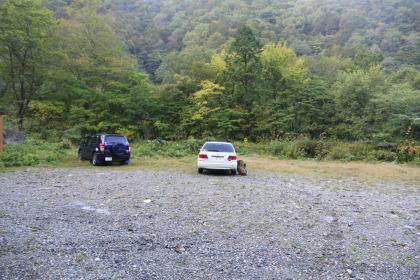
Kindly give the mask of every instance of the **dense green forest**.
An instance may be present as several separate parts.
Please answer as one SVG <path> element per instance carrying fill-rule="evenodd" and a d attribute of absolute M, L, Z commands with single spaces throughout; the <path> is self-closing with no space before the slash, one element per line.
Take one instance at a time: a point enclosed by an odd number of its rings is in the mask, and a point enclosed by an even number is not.
<path fill-rule="evenodd" d="M 412 147 L 420 138 L 420 0 L 227 0 L 41 0 L 0 0 L 0 101 L 5 113 L 5 128 L 17 128 L 42 139 L 77 141 L 89 134 L 104 132 L 125 134 L 131 140 L 154 139 L 172 140 L 218 138 L 255 142 L 332 139 L 342 141 L 359 141 L 380 143 L 384 145 Z"/>

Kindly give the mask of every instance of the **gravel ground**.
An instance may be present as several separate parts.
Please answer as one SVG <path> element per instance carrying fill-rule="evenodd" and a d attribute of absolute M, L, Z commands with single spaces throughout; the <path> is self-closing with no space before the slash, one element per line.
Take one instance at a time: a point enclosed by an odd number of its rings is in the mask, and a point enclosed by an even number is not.
<path fill-rule="evenodd" d="M 284 279 L 420 279 L 419 238 L 420 234 L 419 209 L 419 185 L 410 186 L 391 183 L 361 183 L 351 178 L 343 180 L 323 179 L 271 173 L 252 172 L 247 176 L 174 171 L 130 170 L 123 167 L 102 167 L 94 169 L 54 169 L 32 168 L 0 174 L 0 279 Z"/>

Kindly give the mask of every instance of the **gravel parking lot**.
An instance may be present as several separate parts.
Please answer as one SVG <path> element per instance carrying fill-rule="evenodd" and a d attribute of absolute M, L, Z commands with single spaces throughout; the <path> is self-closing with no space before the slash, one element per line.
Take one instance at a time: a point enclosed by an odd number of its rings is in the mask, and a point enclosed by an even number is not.
<path fill-rule="evenodd" d="M 97 168 L 54 169 L 38 168 L 21 169 L 14 172 L 0 173 L 0 279 L 317 279 L 420 279 L 419 238 L 420 234 L 419 195 L 420 186 L 378 182 L 359 182 L 350 178 L 340 180 L 313 178 L 273 173 L 252 172 L 247 176 L 212 173 L 197 174 L 196 170 L 182 171 L 131 170 L 127 168 L 101 167 Z"/>

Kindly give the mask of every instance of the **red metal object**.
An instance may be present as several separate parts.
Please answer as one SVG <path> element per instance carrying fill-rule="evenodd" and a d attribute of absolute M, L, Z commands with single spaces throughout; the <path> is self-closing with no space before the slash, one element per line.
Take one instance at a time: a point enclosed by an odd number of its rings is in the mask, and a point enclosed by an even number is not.
<path fill-rule="evenodd" d="M 3 155 L 3 115 L 1 111 L 0 114 L 0 154 Z"/>

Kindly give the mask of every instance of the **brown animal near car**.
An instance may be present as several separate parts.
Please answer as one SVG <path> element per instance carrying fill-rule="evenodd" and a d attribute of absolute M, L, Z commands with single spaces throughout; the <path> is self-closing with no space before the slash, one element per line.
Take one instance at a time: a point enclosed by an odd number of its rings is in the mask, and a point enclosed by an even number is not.
<path fill-rule="evenodd" d="M 237 170 L 240 175 L 247 175 L 246 164 L 243 160 L 238 160 L 237 163 L 238 163 L 237 166 Z"/>

